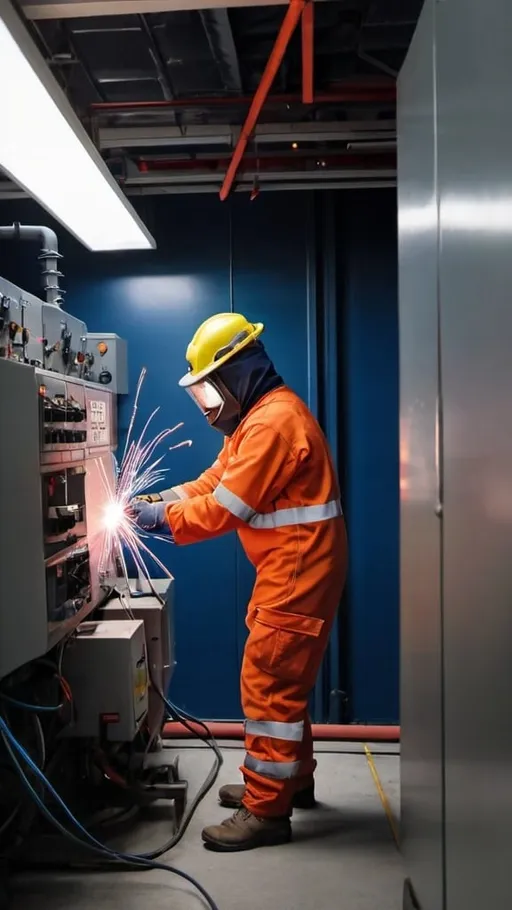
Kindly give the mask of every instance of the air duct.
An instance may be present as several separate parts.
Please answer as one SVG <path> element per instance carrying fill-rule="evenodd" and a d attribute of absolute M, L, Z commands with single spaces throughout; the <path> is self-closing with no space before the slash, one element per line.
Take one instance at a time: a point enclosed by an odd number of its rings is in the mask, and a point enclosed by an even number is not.
<path fill-rule="evenodd" d="M 41 263 L 41 271 L 42 285 L 47 303 L 60 307 L 63 301 L 63 296 L 65 292 L 60 289 L 59 280 L 63 275 L 58 268 L 58 260 L 62 258 L 58 250 L 58 241 L 55 232 L 49 228 L 44 226 L 22 225 L 16 222 L 11 226 L 0 226 L 0 240 L 17 240 L 38 241 L 40 245 L 40 254 L 38 258 Z"/>

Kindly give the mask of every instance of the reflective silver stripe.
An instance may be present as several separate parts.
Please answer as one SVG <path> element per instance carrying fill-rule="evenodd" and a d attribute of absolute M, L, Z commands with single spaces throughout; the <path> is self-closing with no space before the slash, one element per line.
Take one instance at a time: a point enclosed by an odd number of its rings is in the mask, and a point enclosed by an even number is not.
<path fill-rule="evenodd" d="M 160 492 L 161 497 L 164 502 L 168 502 L 184 500 L 188 498 L 188 496 L 182 486 L 177 486 Z"/>
<path fill-rule="evenodd" d="M 314 505 L 288 508 L 269 513 L 255 514 L 249 521 L 250 526 L 259 529 L 271 529 L 294 525 L 319 522 L 339 517 L 343 514 L 340 502 L 336 499 L 327 503 Z"/>
<path fill-rule="evenodd" d="M 246 720 L 245 725 L 245 732 L 250 735 L 281 739 L 281 740 L 301 742 L 303 738 L 304 721 L 292 723 L 265 721 Z"/>
<path fill-rule="evenodd" d="M 213 495 L 217 501 L 236 517 L 248 523 L 255 514 L 254 510 L 249 506 L 240 498 L 229 490 L 220 482 L 215 490 Z"/>
<path fill-rule="evenodd" d="M 223 484 L 219 483 L 213 494 L 218 503 L 224 507 L 236 517 L 245 522 L 255 529 L 272 529 L 289 526 L 319 522 L 343 516 L 340 500 L 333 500 L 323 504 L 293 507 L 279 510 L 269 513 L 258 513 L 239 497 L 226 488 Z"/>
<path fill-rule="evenodd" d="M 301 765 L 301 761 L 291 762 L 278 762 L 258 760 L 251 755 L 247 753 L 244 762 L 245 767 L 265 777 L 277 779 L 289 779 L 298 775 Z"/>

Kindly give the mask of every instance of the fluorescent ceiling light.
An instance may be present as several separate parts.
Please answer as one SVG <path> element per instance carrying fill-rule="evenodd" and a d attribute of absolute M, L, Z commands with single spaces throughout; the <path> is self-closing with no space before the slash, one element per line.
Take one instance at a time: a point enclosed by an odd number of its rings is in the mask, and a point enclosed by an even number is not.
<path fill-rule="evenodd" d="M 8 0 L 0 0 L 0 167 L 32 196 L 87 247 L 93 251 L 108 250 L 147 249 L 156 247 L 154 240 L 122 192 L 93 144 Z"/>

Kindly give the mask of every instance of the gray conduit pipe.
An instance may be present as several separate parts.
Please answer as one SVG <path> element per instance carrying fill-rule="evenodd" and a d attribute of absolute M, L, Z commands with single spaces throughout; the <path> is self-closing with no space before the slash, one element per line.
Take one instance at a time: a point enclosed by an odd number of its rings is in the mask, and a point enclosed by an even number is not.
<path fill-rule="evenodd" d="M 49 228 L 44 226 L 22 225 L 16 222 L 10 226 L 0 226 L 0 240 L 38 241 L 40 245 L 40 254 L 38 258 L 41 263 L 41 271 L 42 285 L 47 303 L 60 307 L 63 301 L 63 296 L 65 292 L 60 289 L 59 280 L 63 275 L 58 268 L 58 262 L 62 257 L 58 250 L 58 241 L 55 232 Z"/>

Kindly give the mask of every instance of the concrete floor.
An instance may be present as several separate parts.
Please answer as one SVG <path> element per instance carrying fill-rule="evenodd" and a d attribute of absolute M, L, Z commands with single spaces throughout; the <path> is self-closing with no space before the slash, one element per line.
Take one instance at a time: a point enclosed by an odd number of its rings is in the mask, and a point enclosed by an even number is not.
<path fill-rule="evenodd" d="M 337 745 L 321 744 L 318 752 L 317 793 L 320 804 L 315 811 L 295 813 L 293 821 L 294 841 L 289 845 L 262 849 L 240 854 L 214 854 L 201 847 L 200 832 L 203 825 L 221 820 L 228 813 L 217 804 L 216 793 L 210 794 L 202 804 L 183 840 L 168 857 L 168 862 L 198 878 L 217 903 L 219 910 L 258 910 L 265 907 L 278 907 L 282 910 L 316 910 L 320 908 L 347 910 L 400 910 L 403 876 L 400 858 L 361 746 L 342 747 L 348 751 L 331 751 Z M 14 884 L 12 910 L 139 910 L 143 905 L 155 910 L 199 910 L 204 904 L 201 897 L 185 882 L 162 871 L 137 873 L 46 875 L 26 875 Z M 397 754 L 378 754 L 377 746 L 374 754 L 376 766 L 397 819 L 399 812 L 399 758 Z M 191 794 L 204 777 L 211 762 L 211 754 L 202 749 L 189 746 L 180 752 L 181 772 L 189 781 Z M 133 850 L 148 850 L 168 837 L 168 826 L 161 821 L 145 823 L 123 846 Z M 219 784 L 239 780 L 238 769 L 243 752 L 226 746 Z"/>

